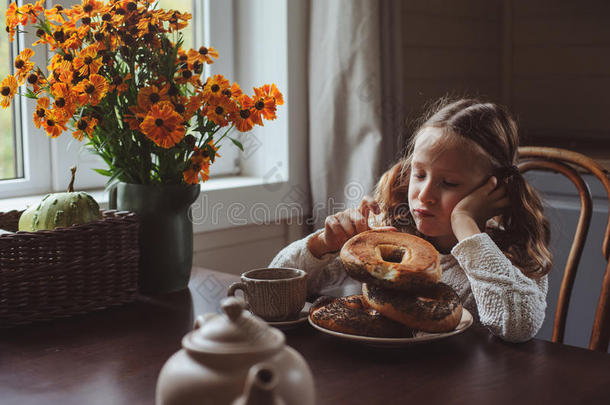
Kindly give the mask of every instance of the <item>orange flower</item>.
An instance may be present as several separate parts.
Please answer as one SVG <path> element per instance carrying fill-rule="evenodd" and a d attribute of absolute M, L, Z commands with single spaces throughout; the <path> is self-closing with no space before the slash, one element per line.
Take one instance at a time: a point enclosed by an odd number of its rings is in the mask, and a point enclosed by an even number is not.
<path fill-rule="evenodd" d="M 108 83 L 104 77 L 96 74 L 93 74 L 87 79 L 82 80 L 75 88 L 78 93 L 78 102 L 82 105 L 89 103 L 93 106 L 97 105 L 106 94 L 109 87 Z"/>
<path fill-rule="evenodd" d="M 254 88 L 256 98 L 266 97 L 270 97 L 274 99 L 275 104 L 279 105 L 283 105 L 284 101 L 282 93 L 278 90 L 275 84 L 266 84 L 258 88 Z"/>
<path fill-rule="evenodd" d="M 231 95 L 231 97 L 236 98 L 238 98 L 243 94 L 241 89 L 239 85 L 237 83 L 233 83 L 233 84 L 230 89 Z"/>
<path fill-rule="evenodd" d="M 49 70 L 60 74 L 65 73 L 71 73 L 72 67 L 73 56 L 69 53 L 63 54 L 56 52 L 51 59 L 51 63 L 48 67 Z"/>
<path fill-rule="evenodd" d="M 206 182 L 209 178 L 210 160 L 210 155 L 203 150 L 196 147 L 195 146 L 193 154 L 190 159 L 189 163 L 190 163 L 189 167 L 183 172 L 183 177 L 186 183 L 191 184 L 195 184 L 199 183 L 199 176 L 201 176 L 202 181 Z M 214 151 L 218 149 L 211 145 Z"/>
<path fill-rule="evenodd" d="M 189 69 L 188 64 L 182 67 L 181 69 L 177 70 L 174 79 L 177 84 L 185 84 L 189 83 L 195 86 L 200 86 L 200 75 L 195 73 Z"/>
<path fill-rule="evenodd" d="M 144 120 L 146 116 L 146 111 L 141 109 L 137 106 L 130 106 L 128 108 L 131 114 L 124 114 L 124 121 L 128 124 L 130 129 L 136 131 L 140 130 L 140 125 Z"/>
<path fill-rule="evenodd" d="M 78 70 L 81 76 L 86 76 L 98 73 L 99 70 L 102 64 L 101 59 L 98 55 L 96 46 L 93 45 L 88 47 L 81 51 L 78 57 L 74 58 L 73 67 L 76 70 Z"/>
<path fill-rule="evenodd" d="M 274 120 L 276 117 L 276 105 L 275 100 L 271 97 L 265 96 L 261 94 L 257 94 L 254 99 L 253 120 L 256 124 L 262 125 L 261 115 L 266 119 L 270 120 Z M 255 93 L 258 91 L 255 89 Z"/>
<path fill-rule="evenodd" d="M 92 133 L 95 128 L 97 124 L 97 119 L 83 116 L 80 120 L 77 121 L 76 126 L 77 130 L 73 132 L 73 137 L 81 142 L 85 134 L 90 138 L 92 137 Z"/>
<path fill-rule="evenodd" d="M 197 62 L 201 65 L 205 63 L 210 64 L 215 62 L 212 58 L 218 58 L 219 56 L 218 51 L 212 47 L 208 48 L 203 46 L 198 49 L 198 51 L 191 48 L 188 52 L 188 60 L 189 68 L 193 70 L 193 65 Z"/>
<path fill-rule="evenodd" d="M 140 130 L 157 145 L 167 149 L 173 146 L 181 140 L 186 132 L 183 124 L 181 115 L 174 111 L 170 105 L 164 103 L 160 105 L 158 104 L 153 105 L 141 124 L 140 125 Z"/>
<path fill-rule="evenodd" d="M 191 96 L 186 104 L 186 110 L 184 116 L 186 121 L 189 121 L 194 114 L 202 107 L 203 101 L 201 96 L 199 95 L 193 95 L 195 96 Z"/>
<path fill-rule="evenodd" d="M 16 32 L 16 28 L 20 23 L 21 17 L 19 14 L 19 9 L 16 1 L 11 3 L 7 9 L 5 13 L 6 20 L 6 26 L 10 35 L 10 41 L 12 42 L 14 39 L 14 35 Z"/>
<path fill-rule="evenodd" d="M 34 54 L 34 52 L 32 49 L 26 48 L 15 58 L 14 65 L 17 70 L 16 74 L 19 85 L 23 84 L 28 74 L 34 67 L 34 63 L 29 60 Z"/>
<path fill-rule="evenodd" d="M 83 0 L 81 5 L 74 5 L 71 9 L 66 11 L 66 13 L 72 20 L 76 20 L 81 19 L 94 17 L 100 12 L 105 9 L 105 5 L 101 2 L 96 0 Z"/>
<path fill-rule="evenodd" d="M 207 79 L 203 87 L 203 97 L 206 102 L 213 96 L 217 96 L 221 94 L 225 90 L 230 88 L 231 86 L 230 82 L 221 75 L 217 74 Z"/>
<path fill-rule="evenodd" d="M 183 175 L 184 181 L 188 184 L 198 184 L 199 182 L 199 168 L 194 165 L 192 165 L 187 169 L 183 171 Z"/>
<path fill-rule="evenodd" d="M 7 24 L 6 29 L 9 35 L 9 41 L 12 42 L 14 41 L 14 38 L 17 31 L 16 28 L 8 25 Z"/>
<path fill-rule="evenodd" d="M 33 25 L 37 20 L 37 17 L 39 13 L 43 12 L 44 8 L 43 6 L 44 0 L 39 0 L 34 4 L 26 4 L 19 8 L 19 14 L 21 14 L 21 18 L 20 21 L 22 25 L 26 25 L 28 20 L 28 16 L 30 17 L 30 21 Z"/>
<path fill-rule="evenodd" d="M 241 108 L 237 110 L 231 115 L 231 120 L 235 125 L 236 128 L 241 132 L 245 132 L 249 131 L 253 128 L 254 124 L 252 117 L 252 110 L 254 106 L 253 100 L 247 95 L 244 94 L 239 97 L 238 102 Z"/>
<path fill-rule="evenodd" d="M 47 82 L 43 74 L 39 71 L 37 72 L 31 72 L 28 76 L 26 80 L 28 84 L 28 85 L 32 86 L 32 90 L 35 94 L 39 93 L 40 89 L 47 84 Z"/>
<path fill-rule="evenodd" d="M 122 77 L 118 75 L 117 75 L 112 78 L 112 82 L 110 88 L 110 92 L 117 90 L 118 94 L 122 94 L 123 93 L 127 90 L 129 86 L 128 82 L 132 77 L 131 73 L 124 76 L 126 77 Z"/>
<path fill-rule="evenodd" d="M 69 31 L 65 40 L 63 43 L 64 48 L 69 49 L 77 50 L 82 46 L 84 37 L 86 36 L 86 32 L 82 32 L 81 28 L 75 30 Z"/>
<path fill-rule="evenodd" d="M 65 12 L 63 6 L 56 4 L 58 5 L 54 5 L 51 9 L 45 10 L 44 14 L 45 14 L 46 19 L 50 21 L 54 21 L 60 24 L 63 24 L 66 20 L 63 15 Z"/>
<path fill-rule="evenodd" d="M 18 83 L 13 75 L 8 75 L 0 84 L 0 105 L 4 108 L 9 107 L 12 99 L 16 93 L 18 87 Z"/>
<path fill-rule="evenodd" d="M 167 12 L 170 14 L 169 18 L 166 20 L 169 22 L 170 32 L 173 30 L 180 30 L 184 28 L 188 25 L 187 21 L 191 19 L 192 15 L 189 13 L 183 13 L 173 10 Z"/>
<path fill-rule="evenodd" d="M 226 126 L 228 123 L 228 117 L 232 115 L 236 111 L 237 107 L 235 103 L 229 99 L 222 97 L 211 97 L 205 109 L 205 113 L 206 117 L 218 125 L 222 127 Z"/>
<path fill-rule="evenodd" d="M 162 101 L 169 101 L 168 91 L 169 89 L 169 84 L 167 84 L 160 89 L 156 85 L 152 85 L 148 87 L 141 88 L 138 93 L 137 98 L 138 106 L 142 109 L 149 110 L 151 106 Z"/>
<path fill-rule="evenodd" d="M 201 97 L 196 95 L 189 98 L 183 96 L 179 96 L 174 98 L 171 103 L 167 102 L 162 103 L 168 103 L 177 113 L 181 115 L 185 123 L 189 122 L 192 117 L 195 113 L 201 106 Z"/>
<path fill-rule="evenodd" d="M 72 116 L 76 109 L 75 100 L 76 102 L 76 96 L 68 87 L 67 83 L 55 83 L 52 87 L 52 94 L 54 98 L 54 106 L 57 110 L 61 110 L 64 114 L 68 116 Z"/>
<path fill-rule="evenodd" d="M 42 125 L 48 136 L 50 136 L 54 138 L 58 137 L 61 133 L 67 129 L 65 125 L 66 120 L 64 115 L 59 111 L 48 109 L 45 114 L 45 118 L 42 120 Z"/>
<path fill-rule="evenodd" d="M 37 101 L 36 109 L 33 115 L 33 120 L 36 127 L 39 129 L 46 116 L 46 112 L 48 111 L 49 103 L 50 103 L 49 98 L 45 97 L 40 97 Z"/>

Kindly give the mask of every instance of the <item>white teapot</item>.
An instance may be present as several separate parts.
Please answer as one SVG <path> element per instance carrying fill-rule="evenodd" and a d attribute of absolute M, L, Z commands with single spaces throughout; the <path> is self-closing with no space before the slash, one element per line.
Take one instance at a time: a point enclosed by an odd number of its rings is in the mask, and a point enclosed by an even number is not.
<path fill-rule="evenodd" d="M 207 314 L 197 317 L 193 331 L 189 332 L 182 340 L 183 348 L 169 358 L 159 374 L 156 390 L 156 405 L 163 405 L 315 405 L 315 391 L 313 377 L 308 365 L 300 354 L 285 344 L 285 336 L 280 330 L 270 327 L 261 319 L 244 310 L 245 304 L 241 298 L 227 297 L 221 303 L 223 314 Z"/>

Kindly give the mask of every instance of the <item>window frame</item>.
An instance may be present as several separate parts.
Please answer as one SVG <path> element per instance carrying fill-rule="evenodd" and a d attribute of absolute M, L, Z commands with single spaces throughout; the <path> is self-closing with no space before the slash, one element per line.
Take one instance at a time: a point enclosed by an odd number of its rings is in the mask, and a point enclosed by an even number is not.
<path fill-rule="evenodd" d="M 32 118 L 35 107 L 35 101 L 17 95 L 14 99 L 13 115 L 14 119 L 13 130 L 18 131 L 16 135 L 21 137 L 20 141 L 22 147 L 21 156 L 15 158 L 22 160 L 22 166 L 23 170 L 22 177 L 0 181 L 0 198 L 20 196 L 48 192 L 51 184 L 51 167 L 50 144 L 49 140 L 43 131 L 35 127 Z M 10 61 L 11 65 L 15 55 L 25 48 L 25 44 L 32 44 L 36 39 L 34 32 L 25 33 L 16 35 L 12 48 L 15 53 Z M 46 67 L 47 52 L 46 47 L 37 46 L 35 53 L 31 59 L 35 64 L 42 67 Z M 19 5 L 34 1 L 18 1 Z"/>

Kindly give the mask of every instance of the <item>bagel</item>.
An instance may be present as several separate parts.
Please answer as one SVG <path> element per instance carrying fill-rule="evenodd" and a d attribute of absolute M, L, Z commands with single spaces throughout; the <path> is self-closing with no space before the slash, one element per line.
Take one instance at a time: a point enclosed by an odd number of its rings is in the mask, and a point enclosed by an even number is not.
<path fill-rule="evenodd" d="M 368 306 L 362 295 L 353 295 L 349 296 L 336 298 L 325 296 L 318 298 L 313 304 L 310 310 L 310 319 L 317 325 L 323 328 L 338 332 L 356 335 L 374 337 L 413 337 L 413 330 L 400 323 L 394 321 L 383 316 L 378 312 Z"/>
<path fill-rule="evenodd" d="M 421 238 L 410 234 L 390 231 L 369 230 L 356 235 L 346 242 L 340 252 L 340 257 L 349 276 L 361 282 L 386 288 L 414 291 L 431 286 L 440 281 L 441 276 L 440 257 L 437 251 L 432 244 Z"/>
<path fill-rule="evenodd" d="M 364 299 L 369 306 L 388 318 L 401 323 L 411 328 L 427 332 L 448 332 L 454 330 L 461 320 L 462 312 L 462 306 L 456 293 L 449 285 L 439 282 L 434 286 L 415 294 L 406 293 L 402 291 L 385 289 L 373 285 L 363 284 L 362 288 Z"/>

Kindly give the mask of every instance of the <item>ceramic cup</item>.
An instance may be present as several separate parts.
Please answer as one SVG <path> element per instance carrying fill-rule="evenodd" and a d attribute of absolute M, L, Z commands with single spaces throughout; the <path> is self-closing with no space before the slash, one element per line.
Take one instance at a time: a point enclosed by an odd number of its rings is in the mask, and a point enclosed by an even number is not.
<path fill-rule="evenodd" d="M 228 288 L 227 296 L 234 296 L 237 290 L 243 290 L 249 310 L 266 321 L 284 321 L 296 319 L 306 302 L 307 284 L 307 274 L 302 270 L 287 268 L 261 268 L 244 272 L 241 276 L 241 282 L 234 283 Z"/>

